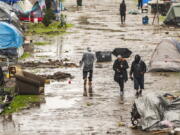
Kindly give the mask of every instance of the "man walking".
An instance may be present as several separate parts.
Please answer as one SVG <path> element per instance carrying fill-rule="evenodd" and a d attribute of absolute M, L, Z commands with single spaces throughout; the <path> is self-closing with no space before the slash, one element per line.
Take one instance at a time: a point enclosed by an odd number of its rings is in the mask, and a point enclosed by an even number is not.
<path fill-rule="evenodd" d="M 145 65 L 144 61 L 142 61 L 140 56 L 138 55 L 136 55 L 134 61 L 132 63 L 130 71 L 130 76 L 131 80 L 134 80 L 134 88 L 136 91 L 136 95 L 137 97 L 142 95 L 142 89 L 144 89 L 144 74 L 146 71 L 146 63 Z M 133 78 L 132 76 L 133 74 Z"/>
<path fill-rule="evenodd" d="M 126 5 L 124 0 L 123 0 L 121 4 L 120 5 L 120 10 L 119 8 L 121 19 L 121 24 L 124 24 L 125 23 L 126 15 Z"/>
<path fill-rule="evenodd" d="M 93 54 L 91 50 L 88 46 L 87 50 L 88 51 L 84 53 L 82 57 L 82 60 L 80 62 L 80 66 L 84 65 L 83 66 L 83 74 L 84 86 L 86 86 L 87 82 L 87 76 L 88 78 L 89 83 L 90 87 L 92 84 L 93 70 L 93 66 L 95 59 L 95 57 L 94 52 Z"/>
<path fill-rule="evenodd" d="M 123 100 L 124 90 L 124 81 L 125 83 L 128 79 L 127 74 L 127 70 L 129 67 L 127 61 L 121 56 L 119 54 L 113 65 L 113 70 L 115 71 L 114 80 L 119 84 L 120 88 L 120 94 L 121 100 Z"/>

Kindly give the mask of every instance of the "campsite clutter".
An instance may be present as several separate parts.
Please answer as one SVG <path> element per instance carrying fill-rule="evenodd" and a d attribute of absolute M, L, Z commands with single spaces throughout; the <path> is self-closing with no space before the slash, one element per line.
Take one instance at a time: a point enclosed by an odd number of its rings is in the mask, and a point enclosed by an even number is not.
<path fill-rule="evenodd" d="M 158 75 L 166 77 L 166 72 L 180 72 L 180 41 L 173 39 L 163 39 L 159 44 L 154 41 L 157 45 L 156 48 L 151 47 L 153 52 L 149 63 L 143 59 L 143 54 L 149 55 L 150 52 L 143 52 L 147 47 L 136 49 L 136 45 L 142 43 L 146 34 L 138 39 L 131 37 L 131 32 L 127 37 L 124 33 L 127 32 L 124 28 L 129 27 L 129 18 L 125 21 L 126 13 L 125 15 L 126 7 L 124 7 L 122 23 L 119 29 L 107 29 L 105 25 L 96 24 L 92 20 L 93 16 L 83 20 L 81 15 L 80 20 L 89 22 L 81 28 L 81 24 L 76 22 L 74 27 L 78 26 L 78 30 L 85 28 L 87 35 L 91 33 L 95 29 L 92 27 L 97 25 L 97 30 L 103 30 L 103 33 L 111 31 L 107 34 L 117 34 L 122 33 L 118 38 L 121 41 L 126 41 L 125 45 L 120 42 L 109 43 L 109 49 L 106 45 L 97 46 L 95 55 L 92 48 L 96 45 L 96 40 L 89 43 L 90 38 L 84 39 L 85 41 L 73 43 L 75 49 L 79 54 L 72 54 L 74 64 L 68 59 L 63 57 L 71 55 L 69 48 L 62 46 L 64 41 L 62 37 L 55 37 L 56 43 L 56 47 L 45 47 L 41 44 L 49 44 L 54 37 L 47 38 L 52 33 L 48 31 L 45 39 L 42 35 L 36 37 L 35 32 L 36 29 L 33 29 L 31 35 L 37 41 L 38 47 L 32 50 L 36 52 L 32 59 L 25 59 L 21 60 L 22 56 L 27 53 L 24 46 L 32 47 L 33 42 L 31 38 L 27 41 L 26 32 L 28 28 L 26 24 L 31 24 L 34 26 L 40 25 L 45 29 L 45 25 L 53 27 L 45 14 L 48 8 L 46 0 L 0 0 L 0 90 L 0 113 L 4 113 L 8 108 L 17 96 L 41 96 L 45 97 L 44 94 L 48 97 L 52 98 L 58 95 L 62 95 L 58 99 L 65 98 L 69 100 L 75 96 L 81 97 L 83 101 L 87 101 L 85 109 L 89 109 L 98 110 L 92 113 L 98 113 L 98 117 L 101 116 L 101 110 L 104 114 L 103 118 L 107 117 L 106 112 L 109 116 L 108 123 L 113 116 L 111 111 L 107 113 L 103 106 L 100 111 L 93 106 L 97 100 L 100 107 L 102 101 L 112 105 L 115 102 L 120 100 L 120 110 L 113 110 L 113 113 L 122 120 L 125 115 L 130 114 L 131 118 L 127 117 L 134 129 L 138 129 L 144 131 L 149 131 L 154 134 L 165 133 L 173 133 L 178 132 L 178 127 L 180 127 L 180 104 L 179 96 L 171 93 L 164 93 L 158 92 L 158 87 L 155 91 L 153 86 L 152 93 L 148 93 L 144 87 L 152 83 L 156 83 L 156 80 L 152 82 L 150 80 L 146 83 L 145 73 L 163 72 Z M 127 1 L 123 1 L 128 10 L 129 16 L 133 17 L 140 16 L 139 23 L 134 25 L 139 25 L 138 29 L 143 28 L 142 33 L 144 29 L 149 27 L 159 12 L 162 16 L 166 15 L 164 24 L 168 26 L 179 27 L 180 23 L 179 13 L 180 5 L 171 1 L 158 1 L 138 0 L 137 9 L 129 9 Z M 67 28 L 66 15 L 61 14 L 65 9 L 61 0 L 50 0 L 51 10 L 55 15 L 53 22 L 57 21 L 59 23 L 58 28 L 63 28 L 63 30 Z M 84 9 L 78 6 L 88 8 L 86 1 L 83 5 L 81 0 L 74 1 L 75 9 L 77 3 L 77 14 L 82 13 L 78 11 Z M 64 95 L 63 90 L 61 86 L 66 88 L 66 94 L 70 91 L 73 86 L 85 90 L 82 92 L 77 91 L 68 95 Z M 129 127 L 123 122 L 119 122 L 118 127 Z M 79 71 L 84 83 L 81 84 L 78 77 Z M 54 108 L 64 112 L 69 110 L 74 112 L 70 109 Z M 126 47 L 132 39 L 134 46 Z M 83 111 L 84 104 L 82 103 L 78 111 Z M 51 86 L 56 88 L 46 93 L 46 88 L 52 89 Z M 82 51 L 86 44 L 87 50 L 83 55 Z M 131 113 L 126 107 L 132 105 Z M 136 36 L 136 29 L 130 26 Z M 71 38 L 78 39 L 74 35 L 73 30 Z M 72 44 L 71 40 L 67 40 L 66 44 Z M 106 93 L 106 89 L 111 89 L 111 93 Z M 120 116 L 119 111 L 127 111 Z M 111 35 L 106 39 L 112 42 Z M 114 85 L 113 79 L 117 82 L 119 86 Z M 56 29 L 53 34 L 56 35 L 59 31 Z M 112 132 L 112 134 L 119 134 L 122 132 Z M 89 110 L 83 113 L 84 118 Z M 117 95 L 116 101 L 113 99 L 115 94 Z M 83 70 L 78 69 L 83 65 Z M 10 87 L 14 90 L 7 91 Z M 50 105 L 49 109 L 54 110 L 50 107 L 55 107 Z M 111 134 L 110 130 L 105 133 Z M 80 65 L 74 63 L 79 61 Z M 63 71 L 68 71 L 72 73 L 66 73 Z M 48 41 L 44 43 L 38 41 Z M 54 52 L 56 52 L 56 56 L 53 56 Z M 71 112 L 66 113 L 71 116 Z M 151 5 L 151 14 L 149 9 Z M 97 97 L 93 99 L 94 94 Z M 73 18 L 72 20 L 80 21 Z M 43 53 L 39 52 L 44 49 Z M 100 91 L 98 94 L 95 90 Z M 80 60 L 78 56 L 82 56 Z M 100 11 L 107 11 L 108 9 Z M 46 24 L 43 23 L 45 19 Z M 58 70 L 61 68 L 62 72 Z M 105 76 L 98 76 L 102 74 Z M 119 20 L 119 24 L 122 22 Z M 163 34 L 169 34 L 169 32 Z M 103 68 L 107 66 L 109 68 Z M 130 99 L 132 101 L 126 101 Z"/>

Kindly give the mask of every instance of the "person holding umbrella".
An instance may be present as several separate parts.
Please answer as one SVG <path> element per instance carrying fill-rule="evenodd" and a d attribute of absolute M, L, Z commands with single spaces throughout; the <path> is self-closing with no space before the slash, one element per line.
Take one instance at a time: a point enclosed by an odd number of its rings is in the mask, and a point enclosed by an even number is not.
<path fill-rule="evenodd" d="M 144 61 L 142 61 L 140 56 L 138 55 L 136 55 L 134 61 L 132 63 L 130 71 L 130 76 L 131 80 L 134 80 L 134 88 L 136 91 L 136 95 L 137 97 L 142 95 L 142 89 L 144 89 L 144 74 L 146 71 L 146 63 L 145 65 Z"/>
<path fill-rule="evenodd" d="M 115 72 L 114 76 L 114 80 L 119 84 L 120 88 L 120 95 L 121 99 L 123 99 L 124 91 L 124 81 L 125 83 L 128 79 L 127 74 L 127 70 L 129 67 L 127 62 L 125 58 L 124 58 L 120 55 L 118 55 L 116 60 L 115 61 L 113 65 L 113 69 Z"/>

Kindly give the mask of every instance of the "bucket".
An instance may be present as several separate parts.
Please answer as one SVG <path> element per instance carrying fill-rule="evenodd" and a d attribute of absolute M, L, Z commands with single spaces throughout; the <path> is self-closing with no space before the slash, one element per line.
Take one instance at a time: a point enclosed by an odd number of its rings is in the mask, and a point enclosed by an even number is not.
<path fill-rule="evenodd" d="M 149 23 L 149 20 L 148 16 L 146 16 L 142 18 L 142 22 L 144 25 Z"/>

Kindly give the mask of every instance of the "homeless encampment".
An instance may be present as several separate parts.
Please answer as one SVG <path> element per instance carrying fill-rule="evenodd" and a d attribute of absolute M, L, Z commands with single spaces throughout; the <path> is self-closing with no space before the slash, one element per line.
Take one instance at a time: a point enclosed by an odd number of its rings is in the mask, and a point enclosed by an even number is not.
<path fill-rule="evenodd" d="M 7 22 L 12 24 L 17 27 L 21 32 L 22 30 L 21 25 L 19 24 L 21 24 L 18 17 L 17 18 L 16 12 L 11 6 L 5 3 L 0 1 L 0 21 Z"/>
<path fill-rule="evenodd" d="M 156 72 L 166 71 L 179 72 L 180 70 L 180 43 L 178 41 L 174 40 L 166 40 L 168 39 L 161 41 L 157 47 L 156 48 L 151 58 L 149 66 L 149 71 Z"/>
<path fill-rule="evenodd" d="M 13 5 L 14 8 L 18 11 L 18 15 L 20 19 L 20 20 L 25 21 L 33 21 L 33 23 L 36 18 L 38 21 L 42 21 L 43 19 L 43 11 L 46 6 L 45 4 L 45 0 L 23 0 L 25 1 L 20 1 Z"/>
<path fill-rule="evenodd" d="M 167 14 L 164 22 L 166 25 L 173 25 L 180 26 L 180 3 L 175 3 L 177 4 L 172 5 Z"/>
<path fill-rule="evenodd" d="M 167 128 L 171 128 L 180 127 L 180 98 L 178 97 L 174 97 L 173 95 L 167 94 L 150 93 L 146 95 L 135 100 L 135 102 L 132 109 L 131 116 L 132 124 L 135 126 L 147 131 L 160 130 Z"/>
<path fill-rule="evenodd" d="M 12 56 L 12 57 L 14 56 L 18 56 L 18 51 L 17 49 L 21 47 L 22 47 L 24 41 L 23 40 L 23 34 L 14 26 L 5 22 L 0 22 L 0 55 L 5 55 L 9 57 Z"/>

